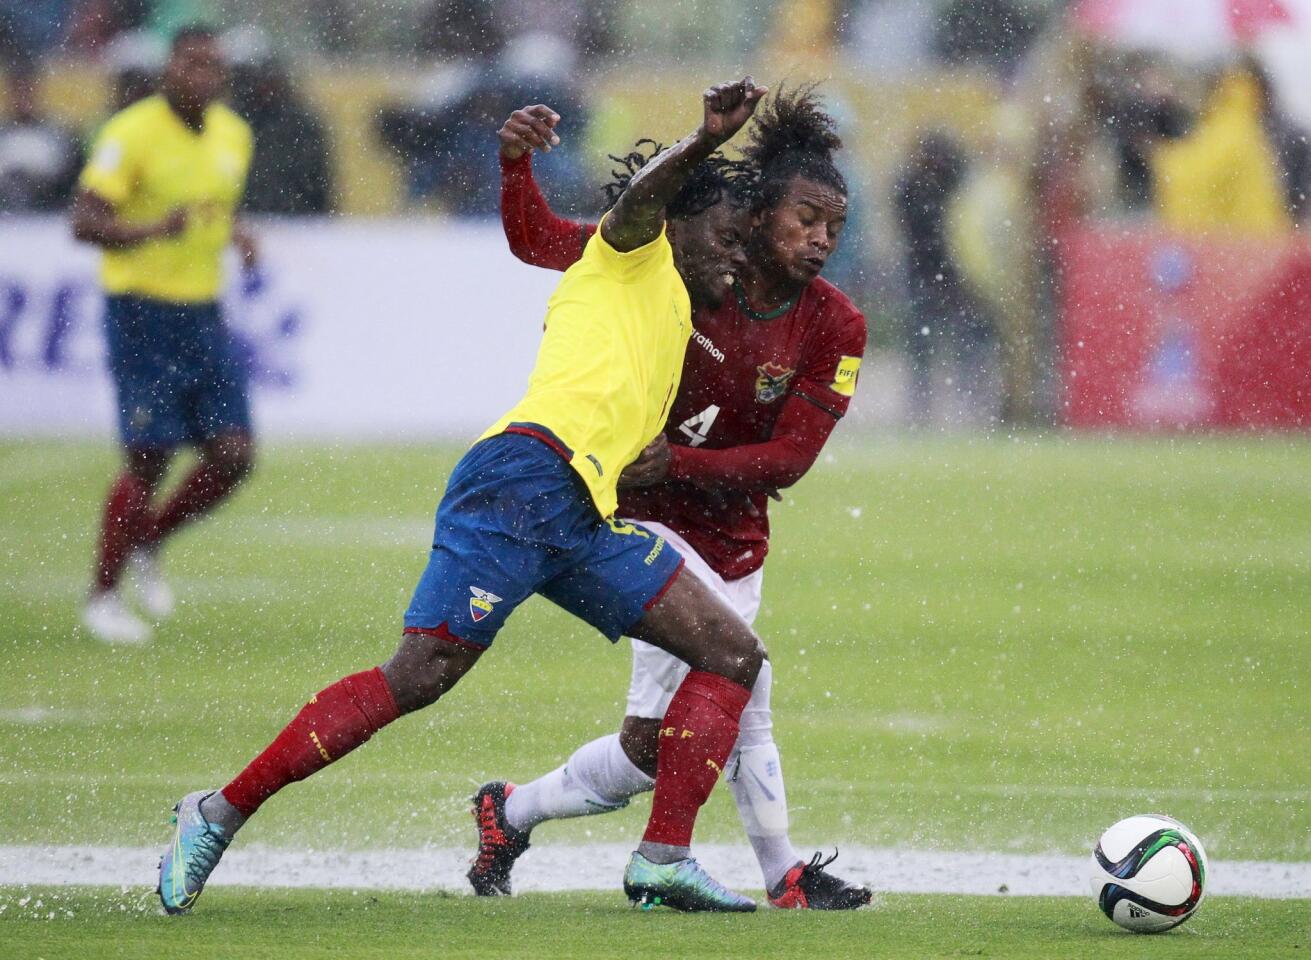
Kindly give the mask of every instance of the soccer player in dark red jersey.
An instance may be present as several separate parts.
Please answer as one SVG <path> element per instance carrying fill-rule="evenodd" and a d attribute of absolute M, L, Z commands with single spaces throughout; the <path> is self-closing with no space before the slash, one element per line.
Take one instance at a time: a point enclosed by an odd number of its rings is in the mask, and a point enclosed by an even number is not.
<path fill-rule="evenodd" d="M 831 159 L 841 142 L 809 87 L 778 95 L 756 114 L 745 156 L 755 170 L 756 188 L 748 264 L 731 296 L 717 308 L 697 311 L 679 388 L 665 432 L 623 476 L 619 513 L 659 532 L 682 553 L 687 566 L 745 619 L 752 623 L 758 610 L 769 532 L 767 508 L 770 496 L 804 476 L 850 402 L 866 340 L 866 320 L 846 296 L 818 275 L 839 240 L 846 214 L 846 184 Z M 468 879 L 480 895 L 508 894 L 510 869 L 540 821 L 620 810 L 634 794 L 651 789 L 661 719 L 688 666 L 651 645 L 634 640 L 634 667 L 622 731 L 583 745 L 560 768 L 528 784 L 488 783 L 473 798 L 481 845 Z M 773 739 L 769 700 L 772 670 L 766 661 L 744 712 L 739 740 L 726 768 L 741 818 L 760 864 L 771 902 L 780 907 L 850 910 L 870 902 L 870 890 L 828 874 L 819 855 L 804 861 L 791 846 L 779 751 Z M 514 253 L 527 262 L 564 271 L 578 258 L 594 227 L 555 217 L 531 175 L 531 151 L 550 149 L 559 116 L 539 104 L 514 113 L 501 129 L 503 225 Z"/>

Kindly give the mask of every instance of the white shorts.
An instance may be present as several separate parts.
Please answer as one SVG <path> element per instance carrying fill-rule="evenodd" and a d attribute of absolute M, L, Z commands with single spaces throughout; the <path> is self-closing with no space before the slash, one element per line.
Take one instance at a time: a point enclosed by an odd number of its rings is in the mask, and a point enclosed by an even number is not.
<path fill-rule="evenodd" d="M 663 717 L 674 694 L 690 669 L 686 663 L 668 652 L 640 640 L 632 639 L 633 665 L 625 716 L 659 719 Z M 763 579 L 763 567 L 739 580 L 726 581 L 714 571 L 698 553 L 679 535 L 662 524 L 643 520 L 640 525 L 662 537 L 684 558 L 686 568 L 717 594 L 750 626 L 759 612 Z"/>

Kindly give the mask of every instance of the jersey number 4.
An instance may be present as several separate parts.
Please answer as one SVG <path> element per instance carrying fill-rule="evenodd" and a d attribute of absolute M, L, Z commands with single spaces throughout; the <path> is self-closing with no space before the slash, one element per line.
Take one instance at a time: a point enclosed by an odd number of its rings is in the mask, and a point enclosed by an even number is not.
<path fill-rule="evenodd" d="M 696 447 L 704 443 L 720 411 L 718 406 L 712 404 L 699 413 L 680 424 L 679 431 L 688 438 L 689 446 Z"/>

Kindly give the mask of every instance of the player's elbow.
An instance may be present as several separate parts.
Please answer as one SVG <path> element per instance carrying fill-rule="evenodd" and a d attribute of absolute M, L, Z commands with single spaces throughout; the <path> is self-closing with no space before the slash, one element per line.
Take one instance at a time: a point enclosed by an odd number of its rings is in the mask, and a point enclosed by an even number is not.
<path fill-rule="evenodd" d="M 509 248 L 513 255 L 523 263 L 534 266 L 540 265 L 538 259 L 535 255 L 535 250 L 532 244 L 525 239 L 516 237 L 507 231 L 507 240 Z"/>

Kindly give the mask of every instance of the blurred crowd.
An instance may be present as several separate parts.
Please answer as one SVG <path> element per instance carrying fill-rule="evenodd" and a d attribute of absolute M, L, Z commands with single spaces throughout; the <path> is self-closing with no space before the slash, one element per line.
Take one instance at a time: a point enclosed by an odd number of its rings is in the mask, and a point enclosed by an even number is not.
<path fill-rule="evenodd" d="M 1147 221 L 1182 231 L 1272 236 L 1296 230 L 1307 219 L 1311 161 L 1307 136 L 1259 59 L 1239 43 L 1226 56 L 1197 61 L 1111 43 L 1077 30 L 1075 12 L 1086 0 L 781 0 L 752 4 L 699 0 L 662 4 L 573 0 L 283 0 L 0 0 L 0 64 L 4 70 L 4 108 L 0 125 L 0 211 L 54 211 L 68 202 L 90 129 L 73 129 L 43 108 L 42 79 L 68 62 L 97 61 L 111 85 L 104 116 L 150 93 L 168 35 L 181 24 L 202 20 L 219 24 L 232 65 L 231 102 L 256 130 L 256 152 L 245 206 L 253 213 L 324 215 L 340 208 L 333 129 L 301 90 L 302 71 L 372 58 L 404 63 L 410 81 L 379 96 L 365 126 L 373 148 L 399 171 L 404 207 L 476 219 L 496 216 L 498 187 L 493 131 L 510 111 L 527 102 L 546 102 L 570 117 L 589 149 L 556 151 L 539 159 L 539 172 L 557 209 L 579 216 L 597 215 L 598 144 L 614 150 L 615 109 L 601 96 L 607 76 L 652 66 L 754 63 L 785 64 L 793 77 L 834 76 L 824 91 L 845 130 L 878 128 L 881 117 L 862 115 L 844 91 L 872 78 L 934 93 L 944 77 L 964 76 L 989 94 L 987 121 L 973 126 L 926 121 L 879 147 L 881 162 L 847 150 L 853 196 L 848 240 L 830 270 L 876 322 L 875 341 L 904 351 L 915 420 L 931 423 L 948 409 L 965 418 L 1037 424 L 1052 415 L 1053 318 L 1059 278 L 1055 250 L 1063 230 L 1087 217 Z"/>

